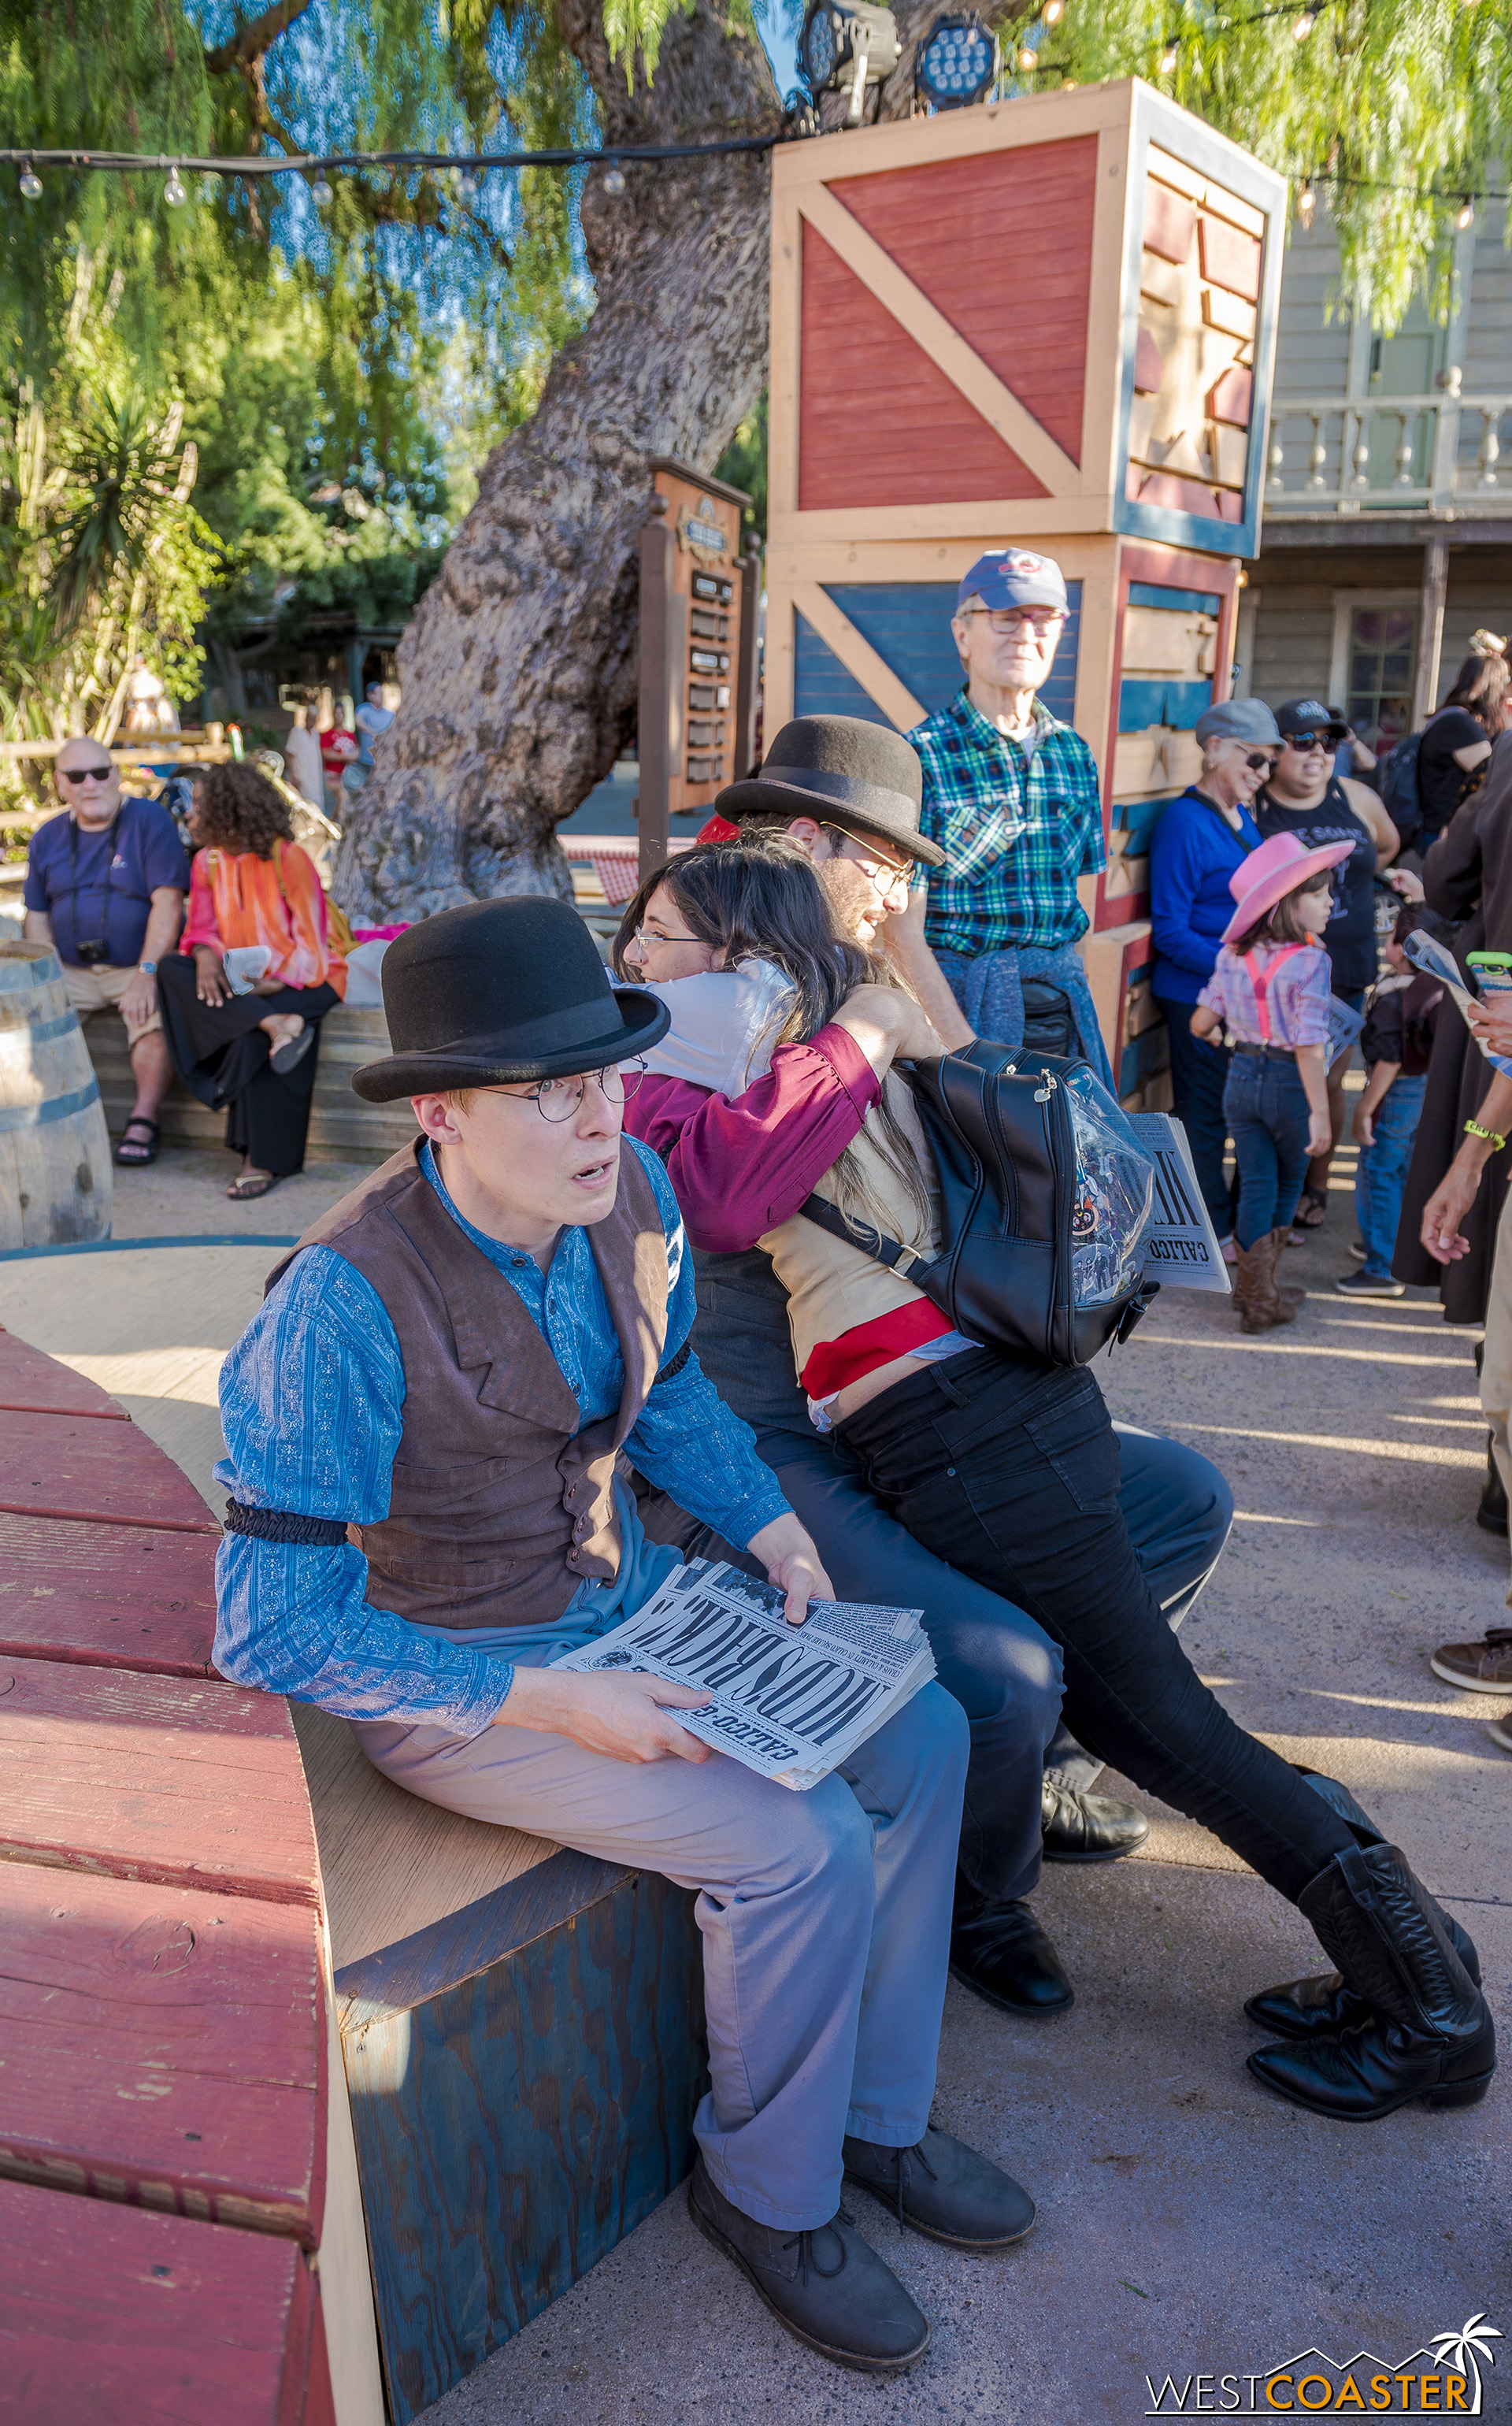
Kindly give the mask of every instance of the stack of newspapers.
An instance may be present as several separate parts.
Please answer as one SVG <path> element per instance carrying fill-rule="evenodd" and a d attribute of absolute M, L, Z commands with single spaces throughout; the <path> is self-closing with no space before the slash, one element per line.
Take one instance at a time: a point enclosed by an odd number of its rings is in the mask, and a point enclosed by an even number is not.
<path fill-rule="evenodd" d="M 815 1599 L 802 1626 L 785 1623 L 785 1593 L 726 1563 L 697 1561 L 677 1569 L 639 1612 L 555 1664 L 565 1672 L 650 1674 L 714 1695 L 707 1707 L 675 1711 L 678 1724 L 772 1781 L 798 1791 L 810 1788 L 840 1766 L 935 1674 L 935 1660 L 917 1610 Z"/>

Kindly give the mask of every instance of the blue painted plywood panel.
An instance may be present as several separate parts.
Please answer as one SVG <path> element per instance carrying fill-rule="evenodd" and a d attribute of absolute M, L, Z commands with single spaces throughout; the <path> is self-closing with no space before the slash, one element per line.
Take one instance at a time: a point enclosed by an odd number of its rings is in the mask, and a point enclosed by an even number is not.
<path fill-rule="evenodd" d="M 800 613 L 795 613 L 795 716 L 842 715 L 891 726 L 891 720 Z"/>
<path fill-rule="evenodd" d="M 585 2273 L 671 2191 L 692 2165 L 692 2115 L 707 2080 L 701 1991 L 701 1950 L 690 1896 L 654 1874 L 632 1872 L 569 1852 L 446 1920 L 342 1971 L 337 1985 L 391 2417 L 405 2426 Z"/>
<path fill-rule="evenodd" d="M 1220 594 L 1142 582 L 1130 582 L 1129 604 L 1133 606 L 1149 606 L 1173 611 L 1199 612 L 1217 616 L 1223 604 Z"/>
<path fill-rule="evenodd" d="M 1141 732 L 1157 725 L 1189 732 L 1212 701 L 1212 681 L 1175 681 L 1141 677 L 1123 680 L 1120 686 L 1118 732 L 1124 733 Z"/>
<path fill-rule="evenodd" d="M 1166 796 L 1162 798 L 1115 805 L 1112 812 L 1112 825 L 1138 837 L 1137 852 L 1131 851 L 1130 856 L 1144 855 L 1148 852 L 1150 838 L 1162 815 L 1176 796 Z"/>

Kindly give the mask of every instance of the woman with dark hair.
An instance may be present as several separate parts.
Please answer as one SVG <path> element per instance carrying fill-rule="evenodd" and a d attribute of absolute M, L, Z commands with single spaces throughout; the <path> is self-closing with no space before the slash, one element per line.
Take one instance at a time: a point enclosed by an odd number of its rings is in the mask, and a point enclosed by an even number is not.
<path fill-rule="evenodd" d="M 913 1539 L 1036 1620 L 1063 1654 L 1066 1720 L 1079 1744 L 1218 1835 L 1310 1920 L 1339 1971 L 1251 1998 L 1251 2017 L 1284 2038 L 1249 2058 L 1256 2078 L 1294 2101 L 1338 2119 L 1373 2120 L 1413 2099 L 1469 2105 L 1483 2095 L 1494 2066 L 1494 2028 L 1479 1992 L 1475 1950 L 1341 1786 L 1298 1771 L 1235 1723 L 1186 1658 L 1140 1565 L 1118 1499 L 1119 1447 L 1094 1374 L 965 1337 L 907 1272 L 941 1253 L 938 1175 L 894 1045 L 880 1054 L 884 1120 L 871 1107 L 816 1183 L 859 1243 L 806 1217 L 811 1180 L 784 1188 L 784 1170 L 799 1161 L 782 1124 L 771 1133 L 767 1225 L 757 1240 L 786 1294 L 795 1367 L 813 1422 Z M 816 953 L 827 904 L 815 872 L 796 851 L 722 844 L 669 865 L 644 905 L 683 918 L 675 935 L 710 973 L 750 954 L 791 978 L 790 996 L 768 1011 L 768 1032 L 801 1042 L 853 1006 L 858 963 L 885 998 L 887 968 L 837 933 Z M 671 1160 L 692 1114 L 685 1084 L 663 1076 L 659 1046 L 627 1113 L 627 1128 Z M 997 1929 L 994 1908 L 968 1891 L 957 1899 L 951 1965 L 973 1981 L 975 1942 Z M 675 1032 L 691 1033 L 694 987 L 658 972 Z M 909 1252 L 888 1263 L 859 1244 L 865 1232 Z M 906 1006 L 895 1030 L 905 1053 L 919 1051 Z M 621 931 L 621 957 L 647 960 L 644 943 Z M 970 1676 L 970 1643 L 953 1641 L 949 1658 Z"/>
<path fill-rule="evenodd" d="M 175 1070 L 189 1091 L 211 1108 L 227 1108 L 226 1144 L 244 1156 L 242 1172 L 226 1191 L 233 1201 L 251 1201 L 302 1168 L 318 1053 L 318 1023 L 345 996 L 347 970 L 331 936 L 327 902 L 314 863 L 292 838 L 289 808 L 274 786 L 252 766 L 232 762 L 212 768 L 196 780 L 189 824 L 195 845 L 187 917 L 177 958 L 165 961 L 160 971 L 165 1028 Z"/>
<path fill-rule="evenodd" d="M 1472 637 L 1472 648 L 1442 704 L 1423 729 L 1418 754 L 1418 785 L 1422 810 L 1421 824 L 1413 839 L 1415 849 L 1424 852 L 1441 835 L 1462 801 L 1481 784 L 1493 744 L 1506 727 L 1507 692 L 1512 674 L 1500 636 L 1481 630 Z"/>

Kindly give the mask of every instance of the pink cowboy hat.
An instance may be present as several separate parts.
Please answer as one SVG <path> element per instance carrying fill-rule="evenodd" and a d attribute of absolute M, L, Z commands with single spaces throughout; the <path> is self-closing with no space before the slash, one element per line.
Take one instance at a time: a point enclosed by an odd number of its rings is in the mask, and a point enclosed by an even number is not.
<path fill-rule="evenodd" d="M 1284 833 L 1266 839 L 1242 862 L 1230 880 L 1230 889 L 1239 905 L 1223 932 L 1221 943 L 1228 944 L 1252 925 L 1310 876 L 1339 865 L 1350 856 L 1356 845 L 1348 841 L 1309 850 L 1295 834 Z"/>

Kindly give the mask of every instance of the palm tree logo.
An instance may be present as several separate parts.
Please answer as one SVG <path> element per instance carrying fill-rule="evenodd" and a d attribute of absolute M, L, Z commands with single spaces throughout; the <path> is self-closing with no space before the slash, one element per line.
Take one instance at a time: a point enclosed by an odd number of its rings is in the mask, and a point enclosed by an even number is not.
<path fill-rule="evenodd" d="M 1500 2330 L 1484 2323 L 1486 2312 L 1479 2312 L 1467 2321 L 1459 2332 L 1434 2337 L 1429 2346 L 1437 2367 L 1464 2374 L 1473 2381 L 1474 2392 L 1467 2415 L 1481 2415 L 1482 2387 L 1478 2361 L 1483 2359 L 1488 2367 L 1495 2365 L 1495 2354 L 1489 2347 L 1490 2340 L 1503 2337 Z"/>

